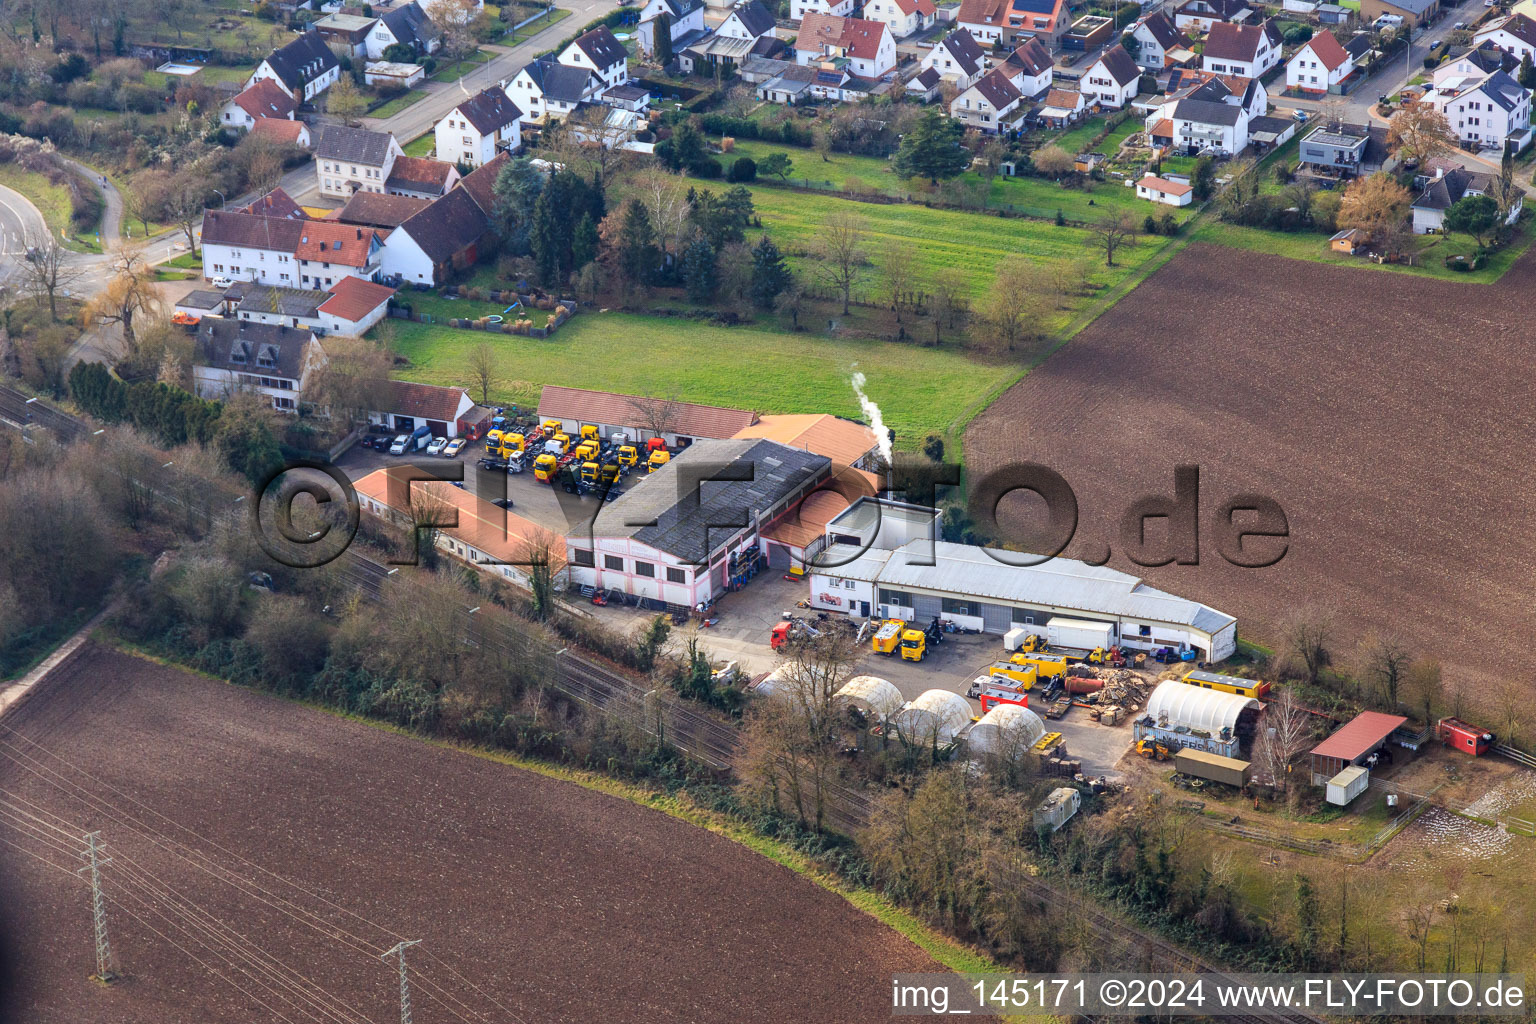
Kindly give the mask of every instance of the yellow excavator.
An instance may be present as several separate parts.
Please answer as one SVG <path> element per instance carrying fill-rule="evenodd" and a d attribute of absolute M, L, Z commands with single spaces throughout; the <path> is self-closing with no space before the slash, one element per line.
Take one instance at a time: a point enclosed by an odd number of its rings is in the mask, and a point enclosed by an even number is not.
<path fill-rule="evenodd" d="M 1167 761 L 1171 756 L 1169 748 L 1164 744 L 1151 739 L 1145 738 L 1137 741 L 1135 749 L 1137 754 L 1145 758 L 1161 761 Z"/>

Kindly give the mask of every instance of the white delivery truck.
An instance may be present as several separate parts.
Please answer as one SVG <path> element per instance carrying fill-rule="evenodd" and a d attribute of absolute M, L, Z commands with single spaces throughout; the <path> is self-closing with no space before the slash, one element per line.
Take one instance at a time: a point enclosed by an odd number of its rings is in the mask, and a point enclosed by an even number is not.
<path fill-rule="evenodd" d="M 1059 617 L 1054 617 L 1046 625 L 1046 636 L 1049 647 L 1081 650 L 1090 652 L 1100 648 L 1107 650 L 1116 644 L 1115 625 L 1110 623 Z"/>

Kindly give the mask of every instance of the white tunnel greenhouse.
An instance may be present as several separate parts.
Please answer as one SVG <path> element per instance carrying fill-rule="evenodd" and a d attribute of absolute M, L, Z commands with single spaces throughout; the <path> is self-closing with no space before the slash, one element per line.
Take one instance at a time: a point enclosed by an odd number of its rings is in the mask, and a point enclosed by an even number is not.
<path fill-rule="evenodd" d="M 904 741 L 910 745 L 944 746 L 952 742 L 971 720 L 971 707 L 965 699 L 954 692 L 938 689 L 931 689 L 923 693 L 894 716 L 895 723 Z"/>
<path fill-rule="evenodd" d="M 967 735 L 970 753 L 975 757 L 1000 754 L 1011 754 L 1029 749 L 1046 734 L 1045 724 L 1033 711 L 1016 704 L 998 704 L 986 713 Z"/>
<path fill-rule="evenodd" d="M 861 675 L 850 679 L 835 695 L 836 699 L 864 711 L 872 718 L 881 721 L 887 720 L 902 708 L 904 701 L 896 687 L 887 680 L 873 676 Z"/>

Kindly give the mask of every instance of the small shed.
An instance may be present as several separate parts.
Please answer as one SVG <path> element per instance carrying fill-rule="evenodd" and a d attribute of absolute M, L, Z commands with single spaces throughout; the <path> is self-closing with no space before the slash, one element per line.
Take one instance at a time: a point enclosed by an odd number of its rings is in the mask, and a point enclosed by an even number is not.
<path fill-rule="evenodd" d="M 1007 703 L 996 705 L 981 718 L 966 736 L 972 757 L 1002 754 L 1031 749 L 1046 734 L 1044 723 L 1034 712 L 1018 704 Z"/>
<path fill-rule="evenodd" d="M 961 696 L 951 691 L 930 688 L 894 715 L 894 721 L 904 741 L 915 746 L 945 746 L 952 742 L 971 721 L 971 709 L 969 703 Z"/>
<path fill-rule="evenodd" d="M 1367 710 L 1356 716 L 1317 746 L 1311 753 L 1311 772 L 1313 785 L 1325 785 L 1346 768 L 1360 764 L 1371 754 L 1385 745 L 1392 733 L 1408 720 L 1404 717 Z"/>
<path fill-rule="evenodd" d="M 1362 234 L 1358 228 L 1350 228 L 1339 231 L 1330 238 L 1329 244 L 1331 251 L 1354 255 L 1364 240 Z"/>
<path fill-rule="evenodd" d="M 1052 832 L 1057 831 L 1079 811 L 1081 799 L 1079 791 L 1072 788 L 1062 787 L 1053 791 L 1035 811 L 1033 815 L 1033 822 L 1036 829 L 1045 828 Z"/>
<path fill-rule="evenodd" d="M 1369 773 L 1364 767 L 1352 766 L 1341 771 L 1326 782 L 1326 799 L 1328 803 L 1340 806 L 1346 806 L 1369 787 Z"/>

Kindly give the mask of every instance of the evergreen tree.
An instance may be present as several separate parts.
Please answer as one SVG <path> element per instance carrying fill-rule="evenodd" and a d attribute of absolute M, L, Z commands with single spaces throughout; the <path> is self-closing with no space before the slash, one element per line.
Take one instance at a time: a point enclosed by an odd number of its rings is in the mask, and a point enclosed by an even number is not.
<path fill-rule="evenodd" d="M 791 272 L 779 249 L 765 233 L 753 252 L 753 277 L 751 288 L 753 302 L 759 309 L 772 310 L 776 299 L 791 283 Z"/>
<path fill-rule="evenodd" d="M 672 20 L 669 12 L 664 11 L 656 20 L 654 54 L 656 60 L 664 69 L 670 64 L 674 56 L 671 29 Z"/>
<path fill-rule="evenodd" d="M 583 214 L 576 227 L 572 240 L 572 269 L 579 270 L 597 257 L 599 237 L 592 215 L 589 211 Z"/>
<path fill-rule="evenodd" d="M 505 252 L 515 256 L 527 255 L 534 206 L 546 183 L 545 175 L 532 165 L 530 158 L 520 157 L 509 161 L 498 174 L 493 186 L 494 205 L 492 222 Z"/>
<path fill-rule="evenodd" d="M 657 253 L 654 230 L 644 206 L 636 200 L 631 200 L 626 207 L 620 231 L 618 259 L 619 268 L 631 284 L 644 286 L 649 284 L 654 274 L 657 261 Z"/>
<path fill-rule="evenodd" d="M 940 178 L 947 179 L 961 174 L 971 163 L 971 154 L 962 144 L 964 129 L 959 121 L 941 115 L 935 108 L 929 108 L 911 131 L 903 137 L 901 146 L 893 160 L 893 170 L 901 178 L 927 177 L 935 185 Z"/>
<path fill-rule="evenodd" d="M 684 254 L 683 265 L 683 274 L 688 298 L 695 303 L 706 303 L 712 298 L 717 287 L 716 253 L 714 248 L 706 239 L 700 238 L 687 248 Z"/>
<path fill-rule="evenodd" d="M 546 189 L 535 202 L 529 240 L 530 253 L 535 263 L 537 276 L 541 283 L 550 286 L 558 283 L 561 266 L 562 244 L 564 240 L 561 226 L 562 212 L 557 208 L 552 189 Z"/>
<path fill-rule="evenodd" d="M 1523 88 L 1530 89 L 1536 88 L 1536 68 L 1533 64 L 1531 55 L 1528 51 L 1522 57 L 1518 70 L 1518 81 Z"/>

